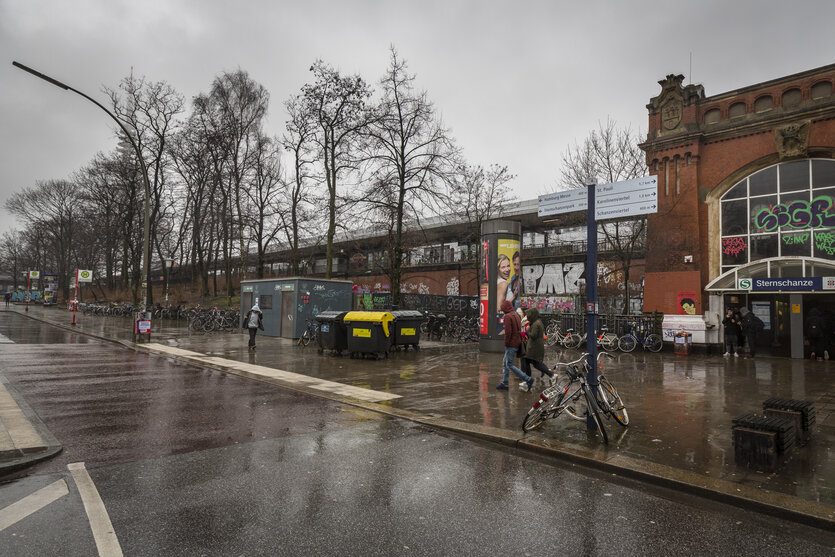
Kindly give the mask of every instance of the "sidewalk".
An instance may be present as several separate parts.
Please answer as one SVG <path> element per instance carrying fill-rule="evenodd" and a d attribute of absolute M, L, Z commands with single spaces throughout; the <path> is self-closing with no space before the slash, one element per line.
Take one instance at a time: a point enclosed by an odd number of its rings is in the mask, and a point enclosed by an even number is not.
<path fill-rule="evenodd" d="M 196 353 L 185 360 L 378 410 L 392 415 L 529 450 L 550 454 L 592 467 L 755 508 L 831 529 L 835 528 L 835 470 L 830 457 L 835 447 L 835 362 L 801 361 L 767 357 L 750 359 L 709 356 L 676 357 L 665 349 L 662 353 L 618 353 L 614 363 L 604 363 L 607 377 L 617 386 L 629 410 L 631 427 L 624 429 L 613 422 L 607 424 L 611 443 L 604 447 L 596 436 L 587 434 L 584 424 L 564 417 L 548 422 L 532 433 L 524 434 L 519 426 L 538 393 L 496 391 L 495 386 L 500 380 L 501 354 L 480 353 L 476 345 L 453 345 L 422 341 L 420 351 L 393 352 L 387 360 L 363 360 L 318 353 L 314 346 L 303 348 L 290 341 L 258 335 L 258 352 L 248 352 L 246 335 L 225 333 L 192 334 L 182 327 L 157 322 L 151 345 L 136 345 L 138 349 L 172 357 L 178 349 Z M 761 473 L 735 466 L 730 420 L 748 412 L 762 413 L 762 402 L 772 396 L 815 401 L 817 418 L 809 445 L 797 448 L 776 473 Z M 130 344 L 130 322 L 126 319 L 78 315 L 75 331 Z M 71 328 L 72 314 L 57 308 L 32 307 L 28 316 Z M 366 400 L 340 388 L 320 386 L 336 383 L 392 395 Z M 553 349 L 545 357 L 549 364 L 578 358 L 579 352 Z M 325 382 L 314 388 L 313 379 Z"/>

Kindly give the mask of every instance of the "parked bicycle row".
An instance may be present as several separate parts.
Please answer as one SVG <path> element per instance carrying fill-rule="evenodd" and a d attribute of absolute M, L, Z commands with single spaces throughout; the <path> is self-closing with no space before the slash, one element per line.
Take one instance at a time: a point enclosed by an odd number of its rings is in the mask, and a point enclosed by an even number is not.
<path fill-rule="evenodd" d="M 611 331 L 605 325 L 600 327 L 597 340 L 598 346 L 605 350 L 614 350 L 618 349 L 625 352 L 631 352 L 638 346 L 656 353 L 663 348 L 663 339 L 660 334 L 653 332 L 654 327 L 649 319 L 638 317 L 630 321 L 625 321 L 619 325 L 621 331 L 626 331 L 619 334 Z M 587 333 L 584 328 L 578 331 L 573 327 L 563 328 L 564 320 L 558 319 L 550 319 L 546 325 L 546 345 L 577 349 L 586 344 L 587 338 Z"/>

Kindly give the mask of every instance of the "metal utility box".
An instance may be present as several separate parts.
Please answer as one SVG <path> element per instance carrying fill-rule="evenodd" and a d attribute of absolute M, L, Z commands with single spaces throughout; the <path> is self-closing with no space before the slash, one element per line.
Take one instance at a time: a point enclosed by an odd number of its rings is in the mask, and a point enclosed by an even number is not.
<path fill-rule="evenodd" d="M 318 314 L 327 311 L 350 311 L 352 300 L 352 281 L 292 277 L 241 281 L 241 320 L 257 300 L 263 315 L 264 334 L 268 336 L 296 339 L 300 337 L 306 328 L 307 320 L 314 321 Z"/>
<path fill-rule="evenodd" d="M 412 310 L 400 310 L 391 312 L 394 317 L 394 336 L 392 344 L 395 346 L 411 346 L 417 351 L 420 339 L 420 327 L 424 320 L 424 316 L 421 312 Z"/>
<path fill-rule="evenodd" d="M 316 316 L 317 325 L 319 333 L 317 337 L 318 339 L 320 351 L 327 350 L 332 350 L 338 353 L 347 349 L 347 329 L 343 319 L 348 312 L 342 311 L 327 311 L 321 313 Z"/>
<path fill-rule="evenodd" d="M 345 315 L 344 320 L 347 330 L 347 339 L 348 349 L 352 355 L 372 353 L 386 357 L 391 346 L 393 337 L 392 324 L 394 317 L 390 312 L 378 312 L 352 311 Z"/>

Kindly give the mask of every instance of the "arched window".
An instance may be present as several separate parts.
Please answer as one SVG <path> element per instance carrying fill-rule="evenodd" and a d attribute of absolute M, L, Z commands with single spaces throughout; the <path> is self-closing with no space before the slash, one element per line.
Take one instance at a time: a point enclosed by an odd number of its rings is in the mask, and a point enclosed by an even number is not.
<path fill-rule="evenodd" d="M 773 98 L 769 95 L 765 95 L 756 99 L 754 106 L 756 113 L 760 113 L 768 111 L 773 108 Z"/>
<path fill-rule="evenodd" d="M 726 272 L 736 266 L 767 258 L 789 256 L 801 256 L 835 260 L 835 159 L 805 159 L 777 164 L 752 174 L 731 187 L 720 199 L 720 238 L 721 272 Z"/>
<path fill-rule="evenodd" d="M 812 99 L 822 99 L 830 97 L 832 94 L 832 83 L 828 81 L 824 81 L 816 84 L 812 86 L 811 93 Z"/>
<path fill-rule="evenodd" d="M 802 94 L 800 88 L 793 88 L 784 92 L 782 98 L 782 105 L 784 109 L 791 109 L 795 108 L 800 105 L 802 98 Z"/>
<path fill-rule="evenodd" d="M 721 115 L 719 108 L 715 108 L 709 110 L 705 112 L 704 117 L 704 122 L 706 125 L 710 125 L 718 123 L 720 121 Z"/>
<path fill-rule="evenodd" d="M 746 113 L 746 106 L 744 102 L 738 102 L 731 105 L 729 109 L 729 118 L 734 119 L 744 117 Z"/>

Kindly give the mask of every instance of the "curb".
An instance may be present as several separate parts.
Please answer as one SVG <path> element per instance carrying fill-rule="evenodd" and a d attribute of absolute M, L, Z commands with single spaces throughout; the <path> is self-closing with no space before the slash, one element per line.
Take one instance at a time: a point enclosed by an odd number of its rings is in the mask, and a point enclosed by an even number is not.
<path fill-rule="evenodd" d="M 276 378 L 267 378 L 212 362 L 205 362 L 195 358 L 166 354 L 165 357 L 275 385 L 285 389 L 361 408 L 395 418 L 407 420 L 437 429 L 527 452 L 553 457 L 603 472 L 682 492 L 776 517 L 781 519 L 835 532 L 835 507 L 828 505 L 768 491 L 684 470 L 616 454 L 609 456 L 605 451 L 595 451 L 536 436 L 533 437 L 503 429 L 472 424 L 431 416 L 381 403 L 368 402 L 337 394 L 288 383 Z M 127 348 L 149 354 L 158 354 L 143 345 L 102 336 L 27 315 L 31 319 L 108 342 L 119 344 Z"/>

